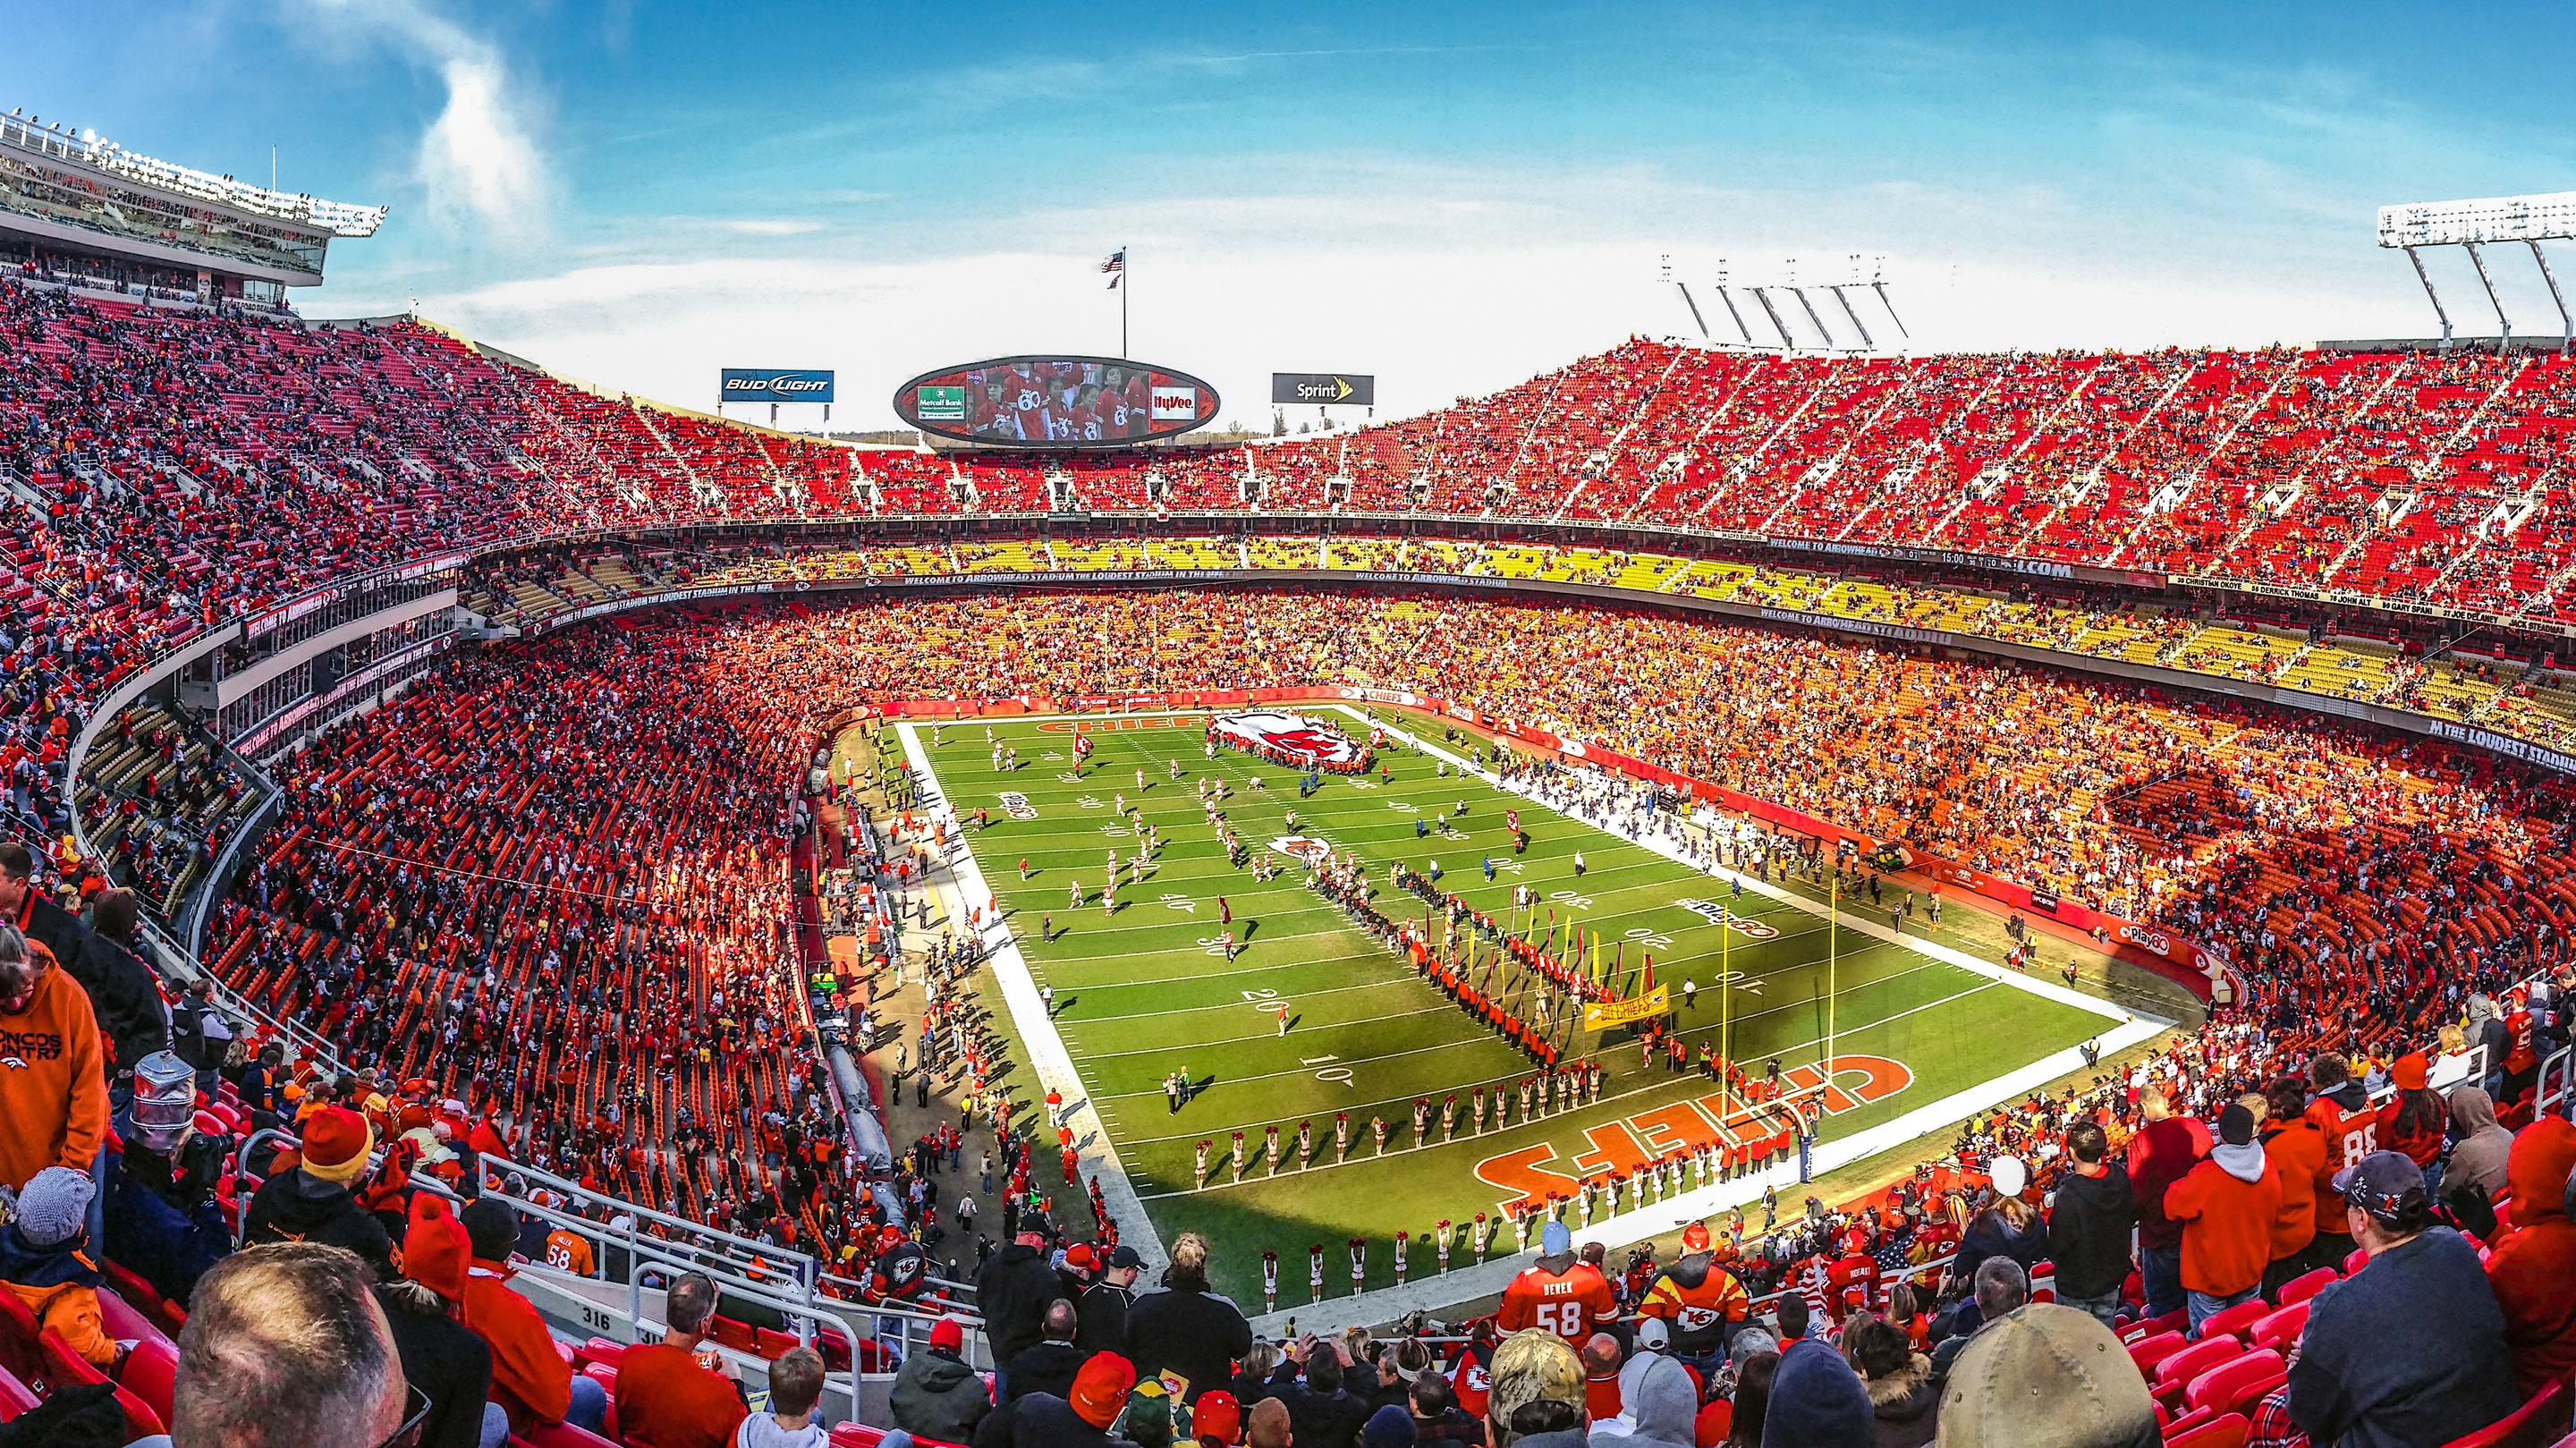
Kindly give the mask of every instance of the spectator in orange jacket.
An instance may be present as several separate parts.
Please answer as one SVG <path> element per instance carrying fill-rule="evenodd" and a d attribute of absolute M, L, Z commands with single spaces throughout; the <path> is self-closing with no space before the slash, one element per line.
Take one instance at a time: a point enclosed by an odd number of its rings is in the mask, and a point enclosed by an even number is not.
<path fill-rule="evenodd" d="M 606 1419 L 607 1395 L 595 1380 L 575 1376 L 535 1307 L 507 1284 L 513 1271 L 509 1262 L 517 1237 L 516 1213 L 502 1201 L 486 1197 L 469 1204 L 460 1215 L 469 1235 L 473 1258 L 466 1283 L 464 1319 L 492 1349 L 492 1397 L 509 1412 L 512 1432 L 524 1436 L 535 1429 L 565 1422 L 597 1432 Z"/>
<path fill-rule="evenodd" d="M 2165 1194 L 2165 1212 L 2184 1224 L 2181 1268 L 2188 1304 L 2190 1335 L 2196 1339 L 2208 1317 L 2255 1297 L 2270 1262 L 2273 1231 L 2282 1193 L 2281 1174 L 2256 1142 L 2253 1114 L 2241 1103 L 2231 1103 L 2219 1116 L 2217 1146 Z"/>
<path fill-rule="evenodd" d="M 2516 1387 L 2525 1397 L 2576 1369 L 2576 1219 L 2576 1210 L 2568 1201 L 2572 1167 L 2576 1169 L 2576 1126 L 2557 1116 L 2543 1116 L 2515 1137 L 2507 1164 L 2511 1226 L 2496 1242 L 2486 1269 L 2505 1320 L 2507 1345 Z"/>
<path fill-rule="evenodd" d="M 0 925 L 0 1122 L 0 1187 L 19 1189 L 45 1168 L 59 1165 L 87 1172 L 104 1139 L 108 1123 L 108 1106 L 98 1026 L 89 997 L 76 980 L 56 968 L 51 952 L 10 926 Z"/>
<path fill-rule="evenodd" d="M 93 1259 L 82 1250 L 94 1185 L 86 1171 L 54 1165 L 38 1173 L 15 1197 L 10 1222 L 0 1229 L 0 1284 L 19 1298 L 39 1328 L 59 1331 L 69 1349 L 93 1365 L 113 1371 L 119 1357 L 119 1345 L 103 1328 L 97 1291 L 103 1277 Z"/>
<path fill-rule="evenodd" d="M 2270 1264 L 2263 1277 L 2262 1291 L 2268 1298 L 2282 1284 L 2320 1264 L 2312 1259 L 2317 1236 L 2314 1184 L 2331 1180 L 2326 1142 L 2321 1129 L 2306 1116 L 2307 1100 L 2303 1083 L 2295 1076 L 2281 1076 L 2266 1088 L 2267 1119 L 2263 1127 L 2262 1148 L 2279 1175 L 2281 1186 L 2279 1205 L 2273 1224 Z"/>

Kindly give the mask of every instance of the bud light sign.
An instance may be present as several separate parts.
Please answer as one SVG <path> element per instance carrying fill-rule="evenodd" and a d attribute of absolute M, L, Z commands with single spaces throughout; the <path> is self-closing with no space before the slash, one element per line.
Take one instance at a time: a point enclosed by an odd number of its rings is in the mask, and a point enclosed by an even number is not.
<path fill-rule="evenodd" d="M 725 402 L 811 403 L 828 404 L 834 400 L 834 372 L 821 369 L 770 369 L 724 368 L 721 372 L 720 401 Z"/>

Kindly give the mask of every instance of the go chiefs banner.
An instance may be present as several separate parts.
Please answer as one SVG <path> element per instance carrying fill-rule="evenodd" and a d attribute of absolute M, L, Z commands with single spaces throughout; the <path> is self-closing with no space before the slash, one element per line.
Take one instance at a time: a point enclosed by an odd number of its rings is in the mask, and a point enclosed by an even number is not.
<path fill-rule="evenodd" d="M 1259 709 L 1215 718 L 1208 727 L 1211 740 L 1245 750 L 1273 762 L 1340 773 L 1358 773 L 1368 768 L 1369 754 L 1363 746 L 1333 726 L 1285 710 Z"/>
<path fill-rule="evenodd" d="M 1639 997 L 1613 1002 L 1588 1002 L 1583 1006 L 1582 1025 L 1585 1031 L 1601 1031 L 1660 1017 L 1669 1012 L 1670 987 L 1660 985 Z"/>

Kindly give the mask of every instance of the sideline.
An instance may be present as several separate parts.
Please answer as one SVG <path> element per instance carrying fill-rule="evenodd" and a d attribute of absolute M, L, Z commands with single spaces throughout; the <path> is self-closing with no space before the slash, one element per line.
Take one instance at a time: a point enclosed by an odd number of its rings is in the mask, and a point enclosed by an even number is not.
<path fill-rule="evenodd" d="M 1120 1226 L 1120 1242 L 1133 1247 L 1145 1263 L 1139 1280 L 1155 1281 L 1168 1262 L 1168 1252 L 1121 1161 L 1098 1103 L 1079 1075 L 1005 919 L 992 918 L 981 927 L 979 940 L 990 960 L 1007 1009 L 1041 1087 L 1061 1094 L 1067 1104 L 1059 1114 L 1040 1112 L 1050 1126 L 1072 1128 L 1082 1178 L 1098 1178 L 1109 1213 Z M 924 880 L 931 889 L 949 891 L 949 917 L 962 925 L 973 909 L 994 898 L 911 721 L 895 725 L 906 757 L 919 783 L 919 808 L 949 825 L 952 843 L 940 858 L 948 881 Z M 1053 1143 L 1041 1132 L 1031 1178 L 1043 1181 Z"/>

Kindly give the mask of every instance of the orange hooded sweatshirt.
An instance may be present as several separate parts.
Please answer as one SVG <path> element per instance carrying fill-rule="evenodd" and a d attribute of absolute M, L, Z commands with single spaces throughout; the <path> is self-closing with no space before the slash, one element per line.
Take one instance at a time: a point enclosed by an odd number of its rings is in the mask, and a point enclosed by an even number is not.
<path fill-rule="evenodd" d="M 2512 1229 L 2499 1236 L 2486 1267 L 2505 1320 L 2507 1344 L 2516 1387 L 2527 1396 L 2576 1369 L 2576 1226 L 2564 1209 L 2564 1194 L 2571 1168 L 2576 1168 L 2576 1126 L 2558 1117 L 2543 1117 L 2516 1135 L 2506 1165 Z"/>
<path fill-rule="evenodd" d="M 60 968 L 48 968 L 22 1015 L 0 1014 L 0 1123 L 0 1184 L 15 1190 L 45 1168 L 58 1165 L 88 1172 L 105 1137 L 109 1116 L 100 1033 L 89 996 L 77 981 Z M 28 946 L 50 966 L 51 955 L 41 943 L 30 940 Z"/>

